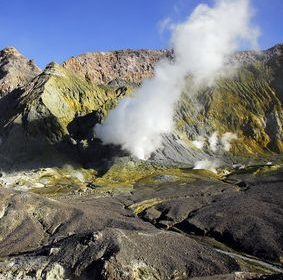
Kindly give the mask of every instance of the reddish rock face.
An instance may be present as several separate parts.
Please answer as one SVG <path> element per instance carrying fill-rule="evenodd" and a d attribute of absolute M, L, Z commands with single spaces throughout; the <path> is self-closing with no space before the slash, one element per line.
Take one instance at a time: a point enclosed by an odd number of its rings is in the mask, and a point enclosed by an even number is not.
<path fill-rule="evenodd" d="M 0 97 L 1 97 L 12 91 L 12 90 L 16 88 L 24 85 L 31 81 L 31 80 L 41 72 L 39 68 L 38 68 L 33 61 L 26 58 L 22 55 L 14 48 L 4 48 L 0 53 Z"/>
<path fill-rule="evenodd" d="M 144 79 L 151 78 L 154 74 L 154 65 L 160 60 L 167 57 L 172 58 L 172 51 L 168 50 L 120 50 L 122 51 L 104 52 L 88 53 L 73 57 L 63 63 L 63 66 L 68 69 L 83 77 L 92 83 L 99 84 L 105 84 L 122 85 L 126 83 L 129 84 L 140 84 Z"/>

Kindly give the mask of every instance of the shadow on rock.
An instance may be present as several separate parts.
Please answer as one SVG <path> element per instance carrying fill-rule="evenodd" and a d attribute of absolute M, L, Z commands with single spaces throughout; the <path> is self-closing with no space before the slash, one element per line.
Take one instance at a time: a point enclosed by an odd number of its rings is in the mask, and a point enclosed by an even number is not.
<path fill-rule="evenodd" d="M 100 122 L 102 117 L 99 112 L 95 111 L 84 116 L 78 116 L 67 126 L 68 132 L 63 131 L 56 120 L 53 116 L 34 120 L 28 120 L 23 116 L 14 117 L 7 127 L 2 127 L 0 134 L 1 139 L 0 152 L 0 169 L 5 172 L 14 171 L 25 171 L 42 168 L 53 167 L 61 167 L 66 164 L 79 165 L 85 168 L 92 168 L 96 169 L 99 175 L 105 174 L 117 157 L 124 156 L 127 154 L 118 146 L 112 145 L 104 145 L 100 139 L 94 137 L 93 130 L 94 125 Z M 6 123 L 9 116 L 2 115 Z"/>

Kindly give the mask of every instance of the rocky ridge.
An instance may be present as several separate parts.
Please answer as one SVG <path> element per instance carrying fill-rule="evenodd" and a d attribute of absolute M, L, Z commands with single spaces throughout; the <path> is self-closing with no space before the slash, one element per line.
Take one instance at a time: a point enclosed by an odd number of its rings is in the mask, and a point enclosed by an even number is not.
<path fill-rule="evenodd" d="M 14 48 L 7 48 L 0 51 L 0 97 L 6 95 L 14 89 L 25 85 L 41 72 L 40 70 L 32 60 L 29 60 L 22 55 Z"/>
<path fill-rule="evenodd" d="M 172 51 L 168 50 L 120 50 L 122 51 L 104 52 L 88 53 L 73 57 L 63 63 L 63 67 L 72 71 L 78 75 L 86 79 L 92 83 L 97 84 L 120 86 L 127 85 L 138 85 L 145 79 L 152 78 L 154 74 L 154 65 L 163 58 L 171 58 L 173 55 Z"/>

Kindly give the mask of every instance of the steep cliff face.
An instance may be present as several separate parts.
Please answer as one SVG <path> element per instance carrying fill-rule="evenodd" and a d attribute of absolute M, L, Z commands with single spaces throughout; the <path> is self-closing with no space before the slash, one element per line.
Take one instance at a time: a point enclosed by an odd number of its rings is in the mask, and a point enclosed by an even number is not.
<path fill-rule="evenodd" d="M 44 72 L 36 78 L 34 87 L 29 89 L 29 90 L 34 97 L 32 103 L 28 103 L 23 114 L 23 117 L 31 130 L 31 131 L 36 132 L 30 127 L 35 121 L 34 129 L 38 129 L 37 133 L 50 132 L 58 133 L 58 139 L 54 138 L 50 135 L 49 141 L 60 141 L 68 132 L 68 125 L 75 119 L 92 113 L 93 112 L 98 111 L 104 113 L 116 104 L 118 98 L 119 92 L 112 89 L 108 89 L 104 87 L 98 86 L 88 83 L 68 70 L 57 64 L 51 63 L 53 64 L 48 65 Z M 56 123 L 57 128 L 51 129 L 50 124 L 46 126 L 43 123 L 48 124 L 49 119 Z M 40 121 L 44 122 L 38 127 Z"/>
<path fill-rule="evenodd" d="M 0 97 L 5 95 L 10 92 L 14 89 L 21 86 L 25 85 L 29 82 L 36 76 L 40 73 L 40 70 L 35 64 L 32 60 L 29 60 L 22 55 L 14 48 L 7 48 L 0 51 Z"/>
<path fill-rule="evenodd" d="M 215 132 L 222 135 L 228 132 L 234 133 L 237 137 L 231 146 L 230 154 L 245 156 L 250 155 L 259 156 L 269 152 L 281 153 L 283 150 L 283 136 L 282 123 L 283 119 L 282 104 L 280 100 L 280 95 L 272 83 L 274 79 L 271 68 L 262 62 L 256 62 L 247 66 L 242 66 L 231 78 L 222 78 L 217 81 L 216 85 L 211 88 L 202 89 L 192 95 L 190 91 L 189 83 L 178 106 L 177 112 L 175 117 L 176 121 L 177 132 L 184 138 L 188 140 L 196 140 L 205 137 L 209 137 Z"/>
<path fill-rule="evenodd" d="M 269 49 L 262 52 L 257 51 L 249 51 L 239 52 L 234 55 L 233 58 L 235 60 L 246 66 L 257 63 L 258 64 L 259 62 L 267 66 L 271 72 L 269 76 L 269 80 L 274 88 L 276 93 L 281 101 L 282 103 L 283 97 L 283 87 L 282 83 L 283 71 L 283 44 L 278 44 L 273 47 Z"/>
<path fill-rule="evenodd" d="M 141 50 L 137 51 L 131 50 L 121 50 L 123 51 L 88 53 L 84 54 L 72 58 L 63 63 L 63 67 L 72 71 L 76 74 L 95 84 L 114 85 L 139 85 L 144 79 L 151 78 L 154 74 L 154 66 L 160 59 L 172 56 L 172 51 L 164 50 Z"/>

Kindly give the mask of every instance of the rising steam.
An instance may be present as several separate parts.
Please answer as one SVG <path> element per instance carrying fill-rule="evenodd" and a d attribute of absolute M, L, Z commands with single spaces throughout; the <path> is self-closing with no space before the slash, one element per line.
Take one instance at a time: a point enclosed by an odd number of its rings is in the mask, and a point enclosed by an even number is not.
<path fill-rule="evenodd" d="M 218 159 L 214 160 L 209 159 L 205 159 L 203 160 L 197 161 L 194 166 L 194 169 L 203 169 L 208 170 L 212 172 L 217 174 L 217 167 L 218 169 L 221 165 L 223 163 L 219 160 Z"/>
<path fill-rule="evenodd" d="M 133 97 L 125 97 L 110 114 L 103 124 L 95 126 L 95 133 L 106 144 L 112 143 L 120 145 L 134 155 L 141 159 L 147 159 L 162 143 L 162 135 L 171 132 L 173 128 L 173 118 L 175 106 L 182 92 L 186 76 L 190 73 L 196 84 L 202 83 L 211 84 L 222 70 L 225 63 L 225 58 L 239 48 L 243 42 L 254 46 L 258 33 L 256 29 L 251 26 L 250 20 L 252 15 L 249 0 L 217 0 L 213 8 L 203 4 L 197 7 L 186 21 L 174 27 L 171 41 L 174 49 L 175 56 L 174 63 L 167 60 L 162 61 L 155 67 L 155 78 L 145 81 L 141 88 L 137 89 Z"/>
<path fill-rule="evenodd" d="M 218 152 L 223 152 L 221 151 L 229 152 L 232 146 L 231 142 L 232 142 L 238 139 L 238 138 L 237 134 L 229 132 L 225 132 L 220 138 L 218 131 L 214 131 L 209 137 L 199 136 L 197 140 L 192 141 L 196 148 L 201 149 L 206 149 L 211 151 L 215 153 Z M 218 159 L 207 158 L 202 160 L 195 162 L 194 167 L 194 169 L 204 169 L 209 170 L 215 173 L 217 173 L 217 168 L 221 167 L 222 163 L 223 164 L 222 160 Z"/>
<path fill-rule="evenodd" d="M 216 153 L 214 152 L 224 151 L 229 152 L 231 148 L 231 142 L 232 142 L 238 139 L 238 138 L 237 134 L 230 132 L 226 132 L 220 137 L 219 133 L 215 130 L 209 137 L 205 136 L 198 136 L 197 140 L 192 141 L 192 144 L 197 148 L 202 150 L 204 149 L 208 149 L 213 152 Z"/>

